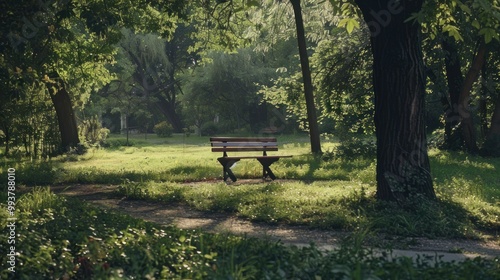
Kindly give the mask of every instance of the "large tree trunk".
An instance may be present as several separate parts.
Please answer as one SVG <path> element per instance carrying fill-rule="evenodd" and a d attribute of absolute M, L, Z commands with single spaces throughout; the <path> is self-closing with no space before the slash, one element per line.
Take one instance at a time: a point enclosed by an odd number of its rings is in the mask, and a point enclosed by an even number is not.
<path fill-rule="evenodd" d="M 462 128 L 462 132 L 465 143 L 465 147 L 468 152 L 475 155 L 479 150 L 477 144 L 476 135 L 476 131 L 473 120 L 472 113 L 469 104 L 471 91 L 474 83 L 478 78 L 486 57 L 487 49 L 485 42 L 481 42 L 478 50 L 475 56 L 471 66 L 466 76 L 460 93 L 458 107 Z"/>
<path fill-rule="evenodd" d="M 63 85 L 58 85 L 57 89 L 52 84 L 48 86 L 50 94 L 57 116 L 61 138 L 61 146 L 64 151 L 69 151 L 73 148 L 76 148 L 80 143 L 78 135 L 78 129 L 76 120 L 70 96 L 66 90 Z"/>
<path fill-rule="evenodd" d="M 460 59 L 455 41 L 451 37 L 443 38 L 441 45 L 446 54 L 445 55 L 445 66 L 449 97 L 448 103 L 445 109 L 445 146 L 444 148 L 452 150 L 463 149 L 463 137 L 459 130 L 460 118 L 458 108 L 460 94 L 463 84 L 463 75 L 461 71 Z"/>
<path fill-rule="evenodd" d="M 314 154 L 320 154 L 321 152 L 320 138 L 315 105 L 314 100 L 313 89 L 308 57 L 306 43 L 305 34 L 300 3 L 300 0 L 290 0 L 293 7 L 296 25 L 299 53 L 303 78 L 304 88 L 308 121 L 311 147 L 311 152 Z"/>
<path fill-rule="evenodd" d="M 402 0 L 398 2 L 391 0 L 356 0 L 365 20 L 371 31 L 371 44 L 374 62 L 373 67 L 373 79 L 375 98 L 375 120 L 377 143 L 377 199 L 397 201 L 402 204 L 410 202 L 416 197 L 435 198 L 427 150 L 426 133 L 424 118 L 424 104 L 426 79 L 421 44 L 421 36 L 420 25 L 413 21 L 405 22 L 412 13 L 418 12 L 421 8 L 423 0 Z"/>

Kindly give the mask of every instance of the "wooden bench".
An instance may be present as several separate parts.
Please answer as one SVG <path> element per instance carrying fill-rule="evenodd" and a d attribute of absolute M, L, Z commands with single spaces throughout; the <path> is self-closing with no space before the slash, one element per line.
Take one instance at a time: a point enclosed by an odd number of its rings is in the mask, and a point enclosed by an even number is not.
<path fill-rule="evenodd" d="M 257 159 L 261 164 L 263 168 L 263 179 L 271 178 L 274 181 L 276 177 L 270 168 L 271 164 L 277 161 L 281 158 L 292 157 L 290 156 L 271 156 L 267 155 L 267 152 L 272 151 L 278 151 L 278 146 L 276 138 L 268 137 L 212 137 L 210 139 L 212 148 L 212 152 L 221 152 L 223 153 L 222 157 L 217 158 L 223 169 L 224 182 L 230 177 L 233 182 L 237 181 L 236 177 L 230 168 L 238 161 L 242 159 Z M 262 155 L 232 156 L 228 156 L 228 152 L 262 152 Z"/>

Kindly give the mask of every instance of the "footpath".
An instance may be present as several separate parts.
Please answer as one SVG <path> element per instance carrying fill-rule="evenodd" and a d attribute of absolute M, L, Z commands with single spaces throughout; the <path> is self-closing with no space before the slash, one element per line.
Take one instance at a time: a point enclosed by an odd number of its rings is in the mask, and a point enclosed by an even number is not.
<path fill-rule="evenodd" d="M 54 193 L 81 199 L 102 208 L 113 209 L 126 214 L 155 223 L 163 225 L 173 225 L 182 229 L 199 229 L 213 233 L 229 233 L 278 241 L 279 240 L 285 244 L 299 246 L 309 246 L 312 242 L 319 248 L 326 250 L 334 250 L 339 247 L 342 240 L 351 234 L 347 232 L 341 232 L 311 229 L 304 226 L 275 225 L 262 223 L 255 223 L 239 218 L 233 214 L 221 213 L 210 213 L 197 211 L 180 204 L 168 205 L 164 203 L 133 200 L 127 199 L 115 193 L 117 186 L 88 185 L 73 185 L 71 186 L 57 186 L 51 188 Z M 488 258 L 500 257 L 500 247 L 497 242 L 489 241 L 469 240 L 413 238 L 410 243 L 399 240 L 391 251 L 381 249 L 373 248 L 374 252 L 381 254 L 385 251 L 392 257 L 406 256 L 414 259 L 421 258 L 427 258 L 433 260 L 437 258 L 447 261 L 461 261 L 466 259 L 479 257 Z"/>

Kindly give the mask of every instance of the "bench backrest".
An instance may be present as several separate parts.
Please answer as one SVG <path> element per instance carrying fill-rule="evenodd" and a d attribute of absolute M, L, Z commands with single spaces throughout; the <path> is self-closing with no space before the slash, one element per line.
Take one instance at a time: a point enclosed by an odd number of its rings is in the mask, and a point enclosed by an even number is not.
<path fill-rule="evenodd" d="M 212 148 L 212 152 L 224 152 L 223 156 L 227 156 L 227 152 L 243 152 L 258 151 L 262 151 L 264 156 L 267 155 L 266 151 L 278 151 L 278 146 L 276 138 L 268 137 L 212 137 L 210 139 Z"/>

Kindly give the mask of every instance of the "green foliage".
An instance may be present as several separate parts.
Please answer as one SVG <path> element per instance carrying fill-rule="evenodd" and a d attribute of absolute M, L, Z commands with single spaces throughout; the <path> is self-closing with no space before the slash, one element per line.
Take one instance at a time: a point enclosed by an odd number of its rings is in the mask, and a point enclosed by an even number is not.
<path fill-rule="evenodd" d="M 126 146 L 133 146 L 135 145 L 135 141 L 131 140 L 128 141 L 125 139 L 118 138 L 120 139 L 107 139 L 103 145 L 103 147 L 107 148 L 111 148 L 114 149 Z"/>
<path fill-rule="evenodd" d="M 46 88 L 39 80 L 41 77 L 31 68 L 24 70 L 17 67 L 14 69 L 9 65 L 0 60 L 0 67 L 6 71 L 5 76 L 0 76 L 0 83 L 4 85 L 5 89 L 5 93 L 1 95 L 1 103 L 0 108 L 2 112 L 0 119 L 0 129 L 4 138 L 5 151 L 7 156 L 28 157 L 35 159 L 45 158 L 58 151 L 60 139 L 57 124 L 57 119 L 53 111 L 50 98 L 45 92 Z"/>
<path fill-rule="evenodd" d="M 273 69 L 265 64 L 265 57 L 249 49 L 240 49 L 238 53 L 228 54 L 220 52 L 211 52 L 206 56 L 212 61 L 196 68 L 183 78 L 186 82 L 183 88 L 184 93 L 181 100 L 183 105 L 186 123 L 200 128 L 206 123 L 218 118 L 226 131 L 239 130 L 248 127 L 255 131 L 258 126 L 267 125 L 267 119 L 258 114 L 268 114 L 269 108 L 259 100 L 257 93 L 259 84 L 269 84 L 269 80 L 276 75 Z"/>
<path fill-rule="evenodd" d="M 213 136 L 217 134 L 219 130 L 219 129 L 218 125 L 213 122 L 206 122 L 201 126 L 200 131 L 202 136 Z"/>
<path fill-rule="evenodd" d="M 390 252 L 379 254 L 362 247 L 369 231 L 365 228 L 344 241 L 339 249 L 331 251 L 321 250 L 313 245 L 304 247 L 286 246 L 279 242 L 267 241 L 224 234 L 210 234 L 198 231 L 190 231 L 148 223 L 113 211 L 98 209 L 80 201 L 57 196 L 46 189 L 37 189 L 20 197 L 16 233 L 16 250 L 21 253 L 17 256 L 16 277 L 21 279 L 48 278 L 99 279 L 134 278 L 172 279 L 372 279 L 470 279 L 497 279 L 500 272 L 499 258 L 490 260 L 479 258 L 456 262 L 445 262 L 437 258 L 419 258 L 415 260 L 408 258 L 391 256 Z M 0 277 L 7 280 L 10 272 L 4 267 L 0 272 Z M 3 241 L 0 245 L 2 252 L 7 251 Z M 7 257 L 4 253 L 0 258 L 4 264 Z M 6 227 L 6 223 L 1 224 L 2 229 Z"/>
<path fill-rule="evenodd" d="M 102 125 L 97 116 L 93 116 L 90 119 L 82 121 L 79 127 L 79 131 L 80 141 L 89 145 L 95 145 L 99 146 L 103 144 L 110 132 L 108 128 L 103 128 Z"/>
<path fill-rule="evenodd" d="M 154 126 L 153 130 L 159 138 L 160 137 L 171 137 L 174 130 L 173 128 L 168 122 L 164 121 L 159 123 Z"/>
<path fill-rule="evenodd" d="M 41 161 L 37 162 L 19 162 L 13 165 L 16 170 L 16 183 L 23 184 L 31 186 L 35 186 L 46 185 L 56 182 L 59 175 L 59 171 L 54 164 L 50 161 Z"/>
<path fill-rule="evenodd" d="M 376 154 L 376 149 L 377 149 L 375 141 L 371 139 L 354 135 L 350 135 L 341 140 L 339 145 L 335 146 L 332 151 L 326 152 L 323 156 L 323 160 L 329 160 L 335 158 L 340 158 L 344 160 L 352 160 L 359 157 L 370 158 L 374 158 Z"/>

